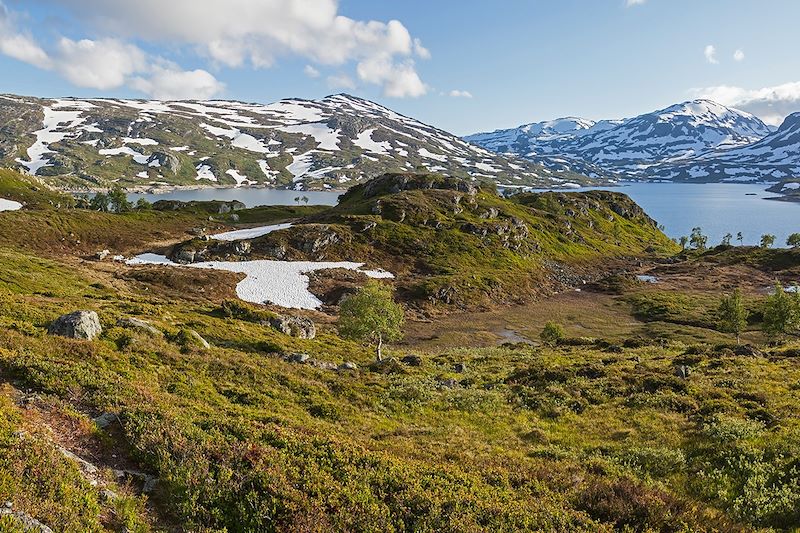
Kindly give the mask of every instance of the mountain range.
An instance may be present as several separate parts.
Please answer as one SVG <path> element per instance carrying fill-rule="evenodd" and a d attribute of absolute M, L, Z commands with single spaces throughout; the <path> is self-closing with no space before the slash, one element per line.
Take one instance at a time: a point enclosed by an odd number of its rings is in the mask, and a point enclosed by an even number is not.
<path fill-rule="evenodd" d="M 516 155 L 499 154 L 467 142 L 454 135 L 399 114 L 374 102 L 340 93 L 318 100 L 289 99 L 266 105 L 229 101 L 153 101 L 110 99 L 44 99 L 0 94 L 0 166 L 17 168 L 58 186 L 75 190 L 103 188 L 115 183 L 132 189 L 179 185 L 238 186 L 261 186 L 302 190 L 346 187 L 390 171 L 429 171 L 505 185 L 572 186 L 593 182 L 588 177 L 566 170 L 552 169 Z"/>
<path fill-rule="evenodd" d="M 628 119 L 596 121 L 572 117 L 524 125 L 516 128 L 466 136 L 465 140 L 496 152 L 516 155 L 562 171 L 574 171 L 596 178 L 713 182 L 760 181 L 772 182 L 800 174 L 800 114 L 790 115 L 778 130 L 769 126 L 753 115 L 707 100 L 694 100 Z"/>

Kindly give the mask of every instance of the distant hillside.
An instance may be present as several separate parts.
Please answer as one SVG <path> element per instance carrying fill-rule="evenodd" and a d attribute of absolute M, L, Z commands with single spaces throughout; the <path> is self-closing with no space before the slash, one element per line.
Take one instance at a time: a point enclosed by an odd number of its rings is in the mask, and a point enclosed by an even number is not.
<path fill-rule="evenodd" d="M 795 119 L 790 118 L 777 132 L 753 115 L 706 100 L 694 100 L 626 120 L 593 122 L 582 119 L 570 118 L 489 133 L 472 135 L 464 139 L 500 153 L 517 155 L 554 169 L 577 171 L 592 177 L 686 181 L 770 181 L 799 174 L 800 164 Z"/>
<path fill-rule="evenodd" d="M 589 179 L 571 172 L 555 171 L 518 157 L 501 155 L 470 144 L 453 135 L 397 113 L 375 103 L 341 93 L 317 101 L 290 99 L 267 105 L 227 101 L 182 101 L 168 102 L 104 99 L 43 99 L 6 95 L 0 97 L 0 165 L 22 169 L 55 185 L 73 188 L 104 188 L 115 182 L 127 187 L 151 187 L 171 185 L 262 186 L 302 190 L 346 187 L 389 171 L 431 171 L 502 184 L 552 186 L 567 182 L 587 183 Z"/>

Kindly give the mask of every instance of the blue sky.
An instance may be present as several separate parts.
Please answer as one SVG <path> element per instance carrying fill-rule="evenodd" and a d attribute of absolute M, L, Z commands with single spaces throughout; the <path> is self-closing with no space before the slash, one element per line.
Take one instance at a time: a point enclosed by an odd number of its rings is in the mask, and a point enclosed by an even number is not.
<path fill-rule="evenodd" d="M 0 92 L 42 96 L 215 97 L 267 102 L 286 97 L 318 98 L 338 91 L 361 95 L 459 135 L 573 114 L 593 119 L 629 117 L 701 95 L 748 110 L 775 124 L 800 106 L 800 34 L 796 29 L 800 5 L 796 0 L 523 0 L 405 0 L 401 2 L 364 0 L 175 0 L 0 0 Z"/>

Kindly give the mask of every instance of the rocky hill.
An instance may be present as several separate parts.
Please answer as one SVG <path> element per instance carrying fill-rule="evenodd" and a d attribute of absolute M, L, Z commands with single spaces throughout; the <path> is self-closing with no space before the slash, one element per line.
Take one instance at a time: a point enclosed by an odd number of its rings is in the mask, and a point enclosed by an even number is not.
<path fill-rule="evenodd" d="M 631 257 L 674 250 L 674 244 L 658 230 L 657 224 L 624 194 L 608 192 L 519 194 L 505 200 L 489 185 L 476 185 L 465 179 L 434 174 L 388 174 L 351 188 L 334 208 L 305 217 L 292 226 L 241 240 L 192 239 L 176 247 L 171 255 L 174 260 L 196 262 L 266 259 L 320 261 L 347 261 L 357 258 L 394 273 L 404 298 L 423 308 L 440 303 L 461 307 L 491 306 L 506 302 L 519 302 L 582 284 L 607 271 L 615 261 Z"/>
<path fill-rule="evenodd" d="M 775 131 L 753 115 L 706 100 L 694 100 L 625 120 L 596 122 L 572 118 L 465 137 L 469 141 L 495 151 L 524 157 L 553 169 L 569 169 L 597 177 L 633 179 L 655 179 L 681 181 L 771 181 L 797 173 L 799 153 L 796 148 L 794 120 L 790 116 L 779 131 Z"/>
<path fill-rule="evenodd" d="M 75 189 L 108 187 L 111 183 L 143 188 L 169 185 L 262 186 L 303 190 L 347 187 L 388 171 L 426 170 L 503 184 L 551 186 L 569 182 L 587 183 L 588 178 L 569 172 L 548 169 L 530 161 L 494 153 L 372 102 L 340 93 L 316 101 L 291 99 L 266 105 L 229 101 L 179 101 L 167 102 L 109 99 L 42 99 L 5 95 L 0 97 L 0 164 L 40 176 L 52 184 Z"/>

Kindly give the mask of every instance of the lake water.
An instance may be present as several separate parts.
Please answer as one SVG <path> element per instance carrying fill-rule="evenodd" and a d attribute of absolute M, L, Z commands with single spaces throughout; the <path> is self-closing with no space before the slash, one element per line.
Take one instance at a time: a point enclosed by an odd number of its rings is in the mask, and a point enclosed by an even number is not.
<path fill-rule="evenodd" d="M 735 236 L 740 230 L 743 234 L 745 244 L 757 244 L 764 233 L 776 234 L 776 246 L 782 246 L 789 234 L 800 231 L 800 203 L 773 201 L 763 199 L 776 195 L 765 191 L 766 185 L 738 184 L 630 183 L 616 188 L 601 188 L 625 193 L 645 209 L 647 213 L 665 227 L 665 231 L 670 237 L 677 238 L 690 233 L 693 227 L 699 226 L 709 238 L 709 245 L 717 245 L 727 232 Z M 143 196 L 151 202 L 161 199 L 192 200 L 240 200 L 249 207 L 259 205 L 294 205 L 296 196 L 308 196 L 309 204 L 335 205 L 341 192 L 303 192 L 269 189 L 232 188 L 218 189 L 184 190 L 161 194 L 130 194 L 132 202 Z"/>

